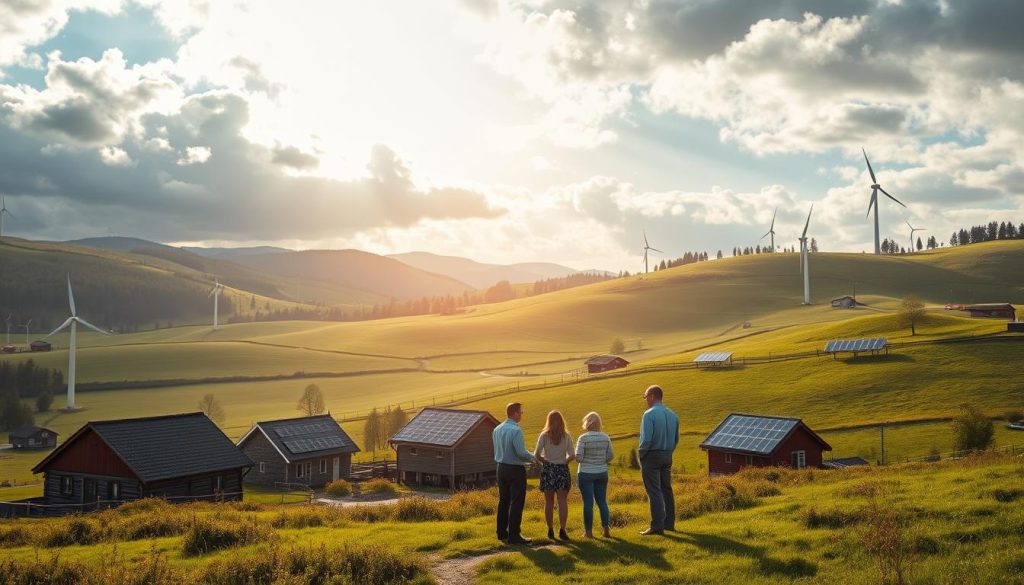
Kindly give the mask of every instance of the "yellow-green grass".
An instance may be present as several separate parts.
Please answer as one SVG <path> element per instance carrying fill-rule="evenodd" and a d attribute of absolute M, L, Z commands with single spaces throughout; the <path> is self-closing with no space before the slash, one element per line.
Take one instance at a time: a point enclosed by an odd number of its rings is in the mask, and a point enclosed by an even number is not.
<path fill-rule="evenodd" d="M 272 548 L 373 543 L 399 555 L 428 564 L 438 559 L 501 553 L 478 564 L 474 582 L 486 585 L 575 581 L 594 584 L 701 583 L 739 583 L 770 584 L 793 581 L 834 584 L 881 582 L 879 556 L 870 549 L 868 538 L 894 521 L 892 535 L 909 563 L 911 583 L 1018 583 L 1024 564 L 1024 509 L 1020 505 L 1024 467 L 1019 459 L 992 458 L 833 472 L 754 472 L 727 479 L 690 479 L 676 483 L 678 531 L 656 538 L 638 536 L 648 517 L 642 489 L 634 479 L 613 479 L 610 494 L 613 518 L 612 539 L 582 540 L 579 491 L 571 491 L 569 531 L 575 540 L 562 545 L 540 548 L 505 547 L 493 537 L 494 490 L 469 497 L 469 512 L 426 502 L 422 508 L 446 519 L 401 521 L 388 517 L 360 518 L 359 513 L 308 507 L 267 507 L 238 511 L 232 506 L 190 505 L 160 513 L 186 524 L 206 520 L 229 526 L 249 524 L 263 532 L 257 543 L 196 555 L 184 555 L 181 535 L 131 540 L 112 535 L 92 544 L 49 547 L 32 544 L 39 535 L 69 529 L 66 519 L 0 521 L 0 531 L 28 529 L 30 543 L 5 546 L 4 559 L 22 562 L 46 562 L 58 550 L 62 561 L 90 565 L 144 561 L 158 553 L 172 569 L 198 572 L 216 562 L 265 556 Z M 524 517 L 524 534 L 546 544 L 540 493 L 531 488 Z M 138 527 L 156 521 L 138 513 Z M 125 520 L 107 515 L 112 526 Z M 111 560 L 115 547 L 121 559 Z"/>

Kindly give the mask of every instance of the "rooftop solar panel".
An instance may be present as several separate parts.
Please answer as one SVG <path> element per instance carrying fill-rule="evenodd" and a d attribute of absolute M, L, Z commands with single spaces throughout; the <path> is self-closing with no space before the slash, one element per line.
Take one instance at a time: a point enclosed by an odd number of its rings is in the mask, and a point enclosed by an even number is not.
<path fill-rule="evenodd" d="M 319 437 L 321 438 L 287 440 L 283 441 L 284 445 L 293 453 L 298 454 L 337 448 L 343 447 L 348 443 L 339 437 Z"/>
<path fill-rule="evenodd" d="M 832 340 L 827 343 L 824 351 L 827 353 L 877 351 L 885 349 L 887 342 L 885 338 L 866 338 L 868 339 L 848 340 Z"/>
<path fill-rule="evenodd" d="M 798 423 L 798 419 L 788 419 L 732 414 L 705 441 L 702 446 L 739 450 L 768 456 Z"/>
<path fill-rule="evenodd" d="M 485 415 L 480 412 L 425 409 L 390 439 L 394 442 L 408 442 L 447 446 L 453 445 L 461 438 Z"/>
<path fill-rule="evenodd" d="M 693 361 L 698 364 L 705 363 L 722 363 L 730 360 L 734 352 L 708 352 L 699 354 Z"/>

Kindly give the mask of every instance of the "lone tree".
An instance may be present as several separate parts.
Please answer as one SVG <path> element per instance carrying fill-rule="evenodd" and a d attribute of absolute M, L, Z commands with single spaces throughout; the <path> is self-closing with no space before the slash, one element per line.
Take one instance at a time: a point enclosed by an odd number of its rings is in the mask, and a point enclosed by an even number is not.
<path fill-rule="evenodd" d="M 53 396 L 49 391 L 45 391 L 36 396 L 36 407 L 38 413 L 48 412 L 52 405 L 53 400 Z"/>
<path fill-rule="evenodd" d="M 212 393 L 207 393 L 198 403 L 199 408 L 210 420 L 219 425 L 223 423 L 226 417 L 225 411 Z"/>
<path fill-rule="evenodd" d="M 611 344 L 610 349 L 610 353 L 615 355 L 623 353 L 625 350 L 625 345 L 621 338 L 615 338 Z"/>
<path fill-rule="evenodd" d="M 325 412 L 325 406 L 322 392 L 317 384 L 309 384 L 304 390 L 302 395 L 299 400 L 297 405 L 297 409 L 307 416 L 311 416 L 321 414 Z"/>
<path fill-rule="evenodd" d="M 398 405 L 395 409 L 389 411 L 387 419 L 388 424 L 387 425 L 388 430 L 387 435 L 392 435 L 398 432 L 401 428 L 405 426 L 408 421 L 407 413 Z"/>
<path fill-rule="evenodd" d="M 386 435 L 387 418 L 374 407 L 368 415 L 364 427 L 364 446 L 375 452 L 377 448 L 383 446 L 383 442 L 382 438 Z"/>
<path fill-rule="evenodd" d="M 994 426 L 991 420 L 982 413 L 977 407 L 967 404 L 960 405 L 962 413 L 953 421 L 954 435 L 954 450 L 959 451 L 983 451 L 992 445 L 994 438 Z"/>
<path fill-rule="evenodd" d="M 903 327 L 909 326 L 912 332 L 912 336 L 916 334 L 916 324 L 921 323 L 925 315 L 924 304 L 916 297 L 912 295 L 904 297 L 901 302 L 898 315 L 900 324 Z"/>

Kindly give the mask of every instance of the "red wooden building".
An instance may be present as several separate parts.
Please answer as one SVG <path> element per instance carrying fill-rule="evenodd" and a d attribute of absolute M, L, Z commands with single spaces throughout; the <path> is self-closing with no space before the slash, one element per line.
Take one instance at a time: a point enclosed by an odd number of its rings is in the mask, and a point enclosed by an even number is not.
<path fill-rule="evenodd" d="M 975 304 L 964 307 L 964 310 L 970 312 L 971 318 L 994 318 L 1005 319 L 1011 321 L 1015 320 L 1015 309 L 1011 304 L 1005 303 L 991 303 L 989 304 Z"/>
<path fill-rule="evenodd" d="M 725 475 L 735 473 L 744 467 L 753 466 L 757 467 L 780 466 L 795 468 L 822 467 L 823 451 L 832 451 L 831 446 L 799 419 L 734 413 L 729 415 L 699 446 L 708 453 L 708 465 L 709 475 Z"/>
<path fill-rule="evenodd" d="M 628 361 L 621 357 L 613 355 L 599 355 L 588 359 L 586 362 L 587 368 L 589 373 L 598 373 L 615 369 L 623 368 L 629 365 Z"/>

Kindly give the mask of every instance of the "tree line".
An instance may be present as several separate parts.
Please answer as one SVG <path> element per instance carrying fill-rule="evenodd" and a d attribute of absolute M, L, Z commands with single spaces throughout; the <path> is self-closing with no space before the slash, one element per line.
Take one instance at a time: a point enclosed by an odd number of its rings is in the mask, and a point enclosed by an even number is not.
<path fill-rule="evenodd" d="M 0 363 L 0 429 L 9 430 L 34 423 L 33 409 L 21 399 L 28 397 L 35 397 L 35 404 L 37 412 L 45 412 L 51 407 L 54 393 L 62 391 L 64 387 L 63 375 L 60 370 L 40 367 L 32 359 L 14 363 L 6 360 Z"/>
<path fill-rule="evenodd" d="M 989 241 L 1000 240 L 1024 239 L 1024 221 L 1017 226 L 1010 222 L 997 222 L 993 221 L 986 224 L 973 226 L 955 231 L 951 235 L 949 242 L 951 246 L 965 245 Z"/>

